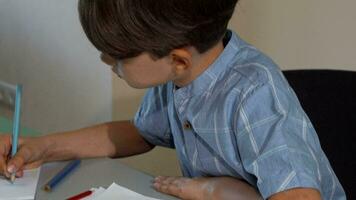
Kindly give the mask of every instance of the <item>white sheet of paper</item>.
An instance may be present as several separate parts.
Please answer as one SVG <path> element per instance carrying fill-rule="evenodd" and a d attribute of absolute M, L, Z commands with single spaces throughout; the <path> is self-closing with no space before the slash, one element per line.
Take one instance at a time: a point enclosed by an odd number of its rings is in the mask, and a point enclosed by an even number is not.
<path fill-rule="evenodd" d="M 148 197 L 141 194 L 135 192 L 124 187 L 120 186 L 115 183 L 114 183 L 110 185 L 110 187 L 105 190 L 106 191 L 95 197 L 94 200 L 159 200 L 159 199 Z"/>
<path fill-rule="evenodd" d="M 40 168 L 36 168 L 38 169 L 28 170 L 24 171 L 24 176 L 21 178 L 17 178 L 13 184 L 3 177 L 0 177 L 0 200 L 33 200 L 35 197 L 36 189 L 39 178 L 40 170 Z"/>

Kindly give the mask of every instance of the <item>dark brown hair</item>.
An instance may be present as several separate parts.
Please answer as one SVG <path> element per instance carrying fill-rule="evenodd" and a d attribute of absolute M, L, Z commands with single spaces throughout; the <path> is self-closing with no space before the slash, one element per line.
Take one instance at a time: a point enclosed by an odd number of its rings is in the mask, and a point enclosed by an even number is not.
<path fill-rule="evenodd" d="M 78 8 L 81 23 L 86 34 L 89 39 L 98 50 L 108 54 L 116 59 L 120 59 L 134 57 L 146 51 L 155 58 L 160 58 L 169 54 L 173 49 L 188 46 L 193 46 L 201 53 L 203 53 L 212 47 L 223 37 L 226 32 L 228 23 L 234 11 L 235 6 L 238 0 L 79 0 Z"/>

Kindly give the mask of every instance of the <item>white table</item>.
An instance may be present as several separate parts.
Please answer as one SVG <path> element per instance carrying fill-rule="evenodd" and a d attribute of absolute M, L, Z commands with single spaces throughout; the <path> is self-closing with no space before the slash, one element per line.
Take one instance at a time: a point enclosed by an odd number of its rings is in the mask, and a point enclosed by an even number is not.
<path fill-rule="evenodd" d="M 101 186 L 107 188 L 113 181 L 120 185 L 147 196 L 168 200 L 177 200 L 177 198 L 159 193 L 152 188 L 153 177 L 149 175 L 129 167 L 121 163 L 118 159 L 101 158 L 99 159 L 94 159 L 82 160 L 81 165 L 67 177 L 59 183 L 55 189 L 51 192 L 47 192 L 43 190 L 43 185 L 49 180 L 61 169 L 68 163 L 64 162 L 49 163 L 42 166 L 35 200 L 62 200 L 87 190 L 93 187 L 99 187 Z"/>

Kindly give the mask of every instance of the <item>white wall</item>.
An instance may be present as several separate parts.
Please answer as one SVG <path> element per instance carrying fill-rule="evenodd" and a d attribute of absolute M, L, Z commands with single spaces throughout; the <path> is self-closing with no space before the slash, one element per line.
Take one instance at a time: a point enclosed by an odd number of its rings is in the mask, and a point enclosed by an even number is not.
<path fill-rule="evenodd" d="M 86 38 L 81 28 L 77 12 L 77 1 L 58 1 L 36 0 L 27 1 L 23 0 L 0 0 L 0 79 L 13 83 L 24 83 L 24 100 L 23 123 L 29 126 L 44 132 L 62 131 L 81 127 L 104 121 L 111 120 L 112 100 L 111 76 L 110 72 L 100 61 L 98 53 Z"/>
<path fill-rule="evenodd" d="M 231 21 L 230 26 L 233 30 L 238 31 L 241 36 L 249 42 L 265 52 L 277 62 L 282 69 L 315 68 L 327 68 L 352 70 L 356 71 L 356 14 L 355 10 L 356 6 L 356 0 L 300 0 L 296 1 L 278 0 L 240 0 L 237 10 Z M 135 167 L 157 175 L 161 174 L 180 175 L 175 156 L 175 151 L 159 148 L 141 157 L 126 159 L 125 162 Z M 130 88 L 122 81 L 115 78 L 113 80 L 113 93 L 114 105 L 113 115 L 114 119 L 127 119 L 133 116 L 138 106 L 144 91 Z"/>

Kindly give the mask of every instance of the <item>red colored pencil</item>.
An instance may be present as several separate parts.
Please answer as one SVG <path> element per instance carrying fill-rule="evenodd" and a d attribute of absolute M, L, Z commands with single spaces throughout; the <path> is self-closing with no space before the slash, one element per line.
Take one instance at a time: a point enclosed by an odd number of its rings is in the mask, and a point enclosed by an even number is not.
<path fill-rule="evenodd" d="M 79 200 L 88 196 L 92 194 L 94 192 L 90 190 L 87 191 L 83 192 L 79 194 L 69 198 L 66 200 Z"/>

